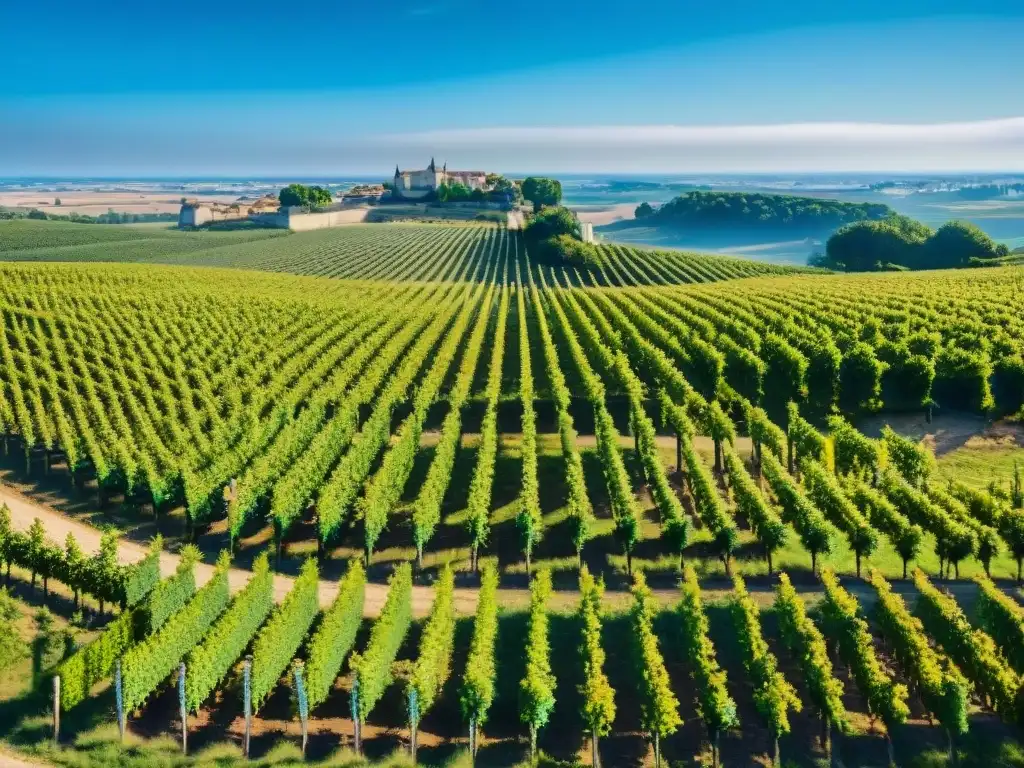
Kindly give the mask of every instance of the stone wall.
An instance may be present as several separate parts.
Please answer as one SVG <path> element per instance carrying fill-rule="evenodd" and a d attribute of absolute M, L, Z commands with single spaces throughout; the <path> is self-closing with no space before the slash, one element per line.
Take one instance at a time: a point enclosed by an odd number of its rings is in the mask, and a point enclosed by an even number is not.
<path fill-rule="evenodd" d="M 297 232 L 348 225 L 365 222 L 369 212 L 369 208 L 352 208 L 343 210 L 309 213 L 303 212 L 299 209 L 288 209 L 283 215 L 285 220 L 284 227 Z"/>

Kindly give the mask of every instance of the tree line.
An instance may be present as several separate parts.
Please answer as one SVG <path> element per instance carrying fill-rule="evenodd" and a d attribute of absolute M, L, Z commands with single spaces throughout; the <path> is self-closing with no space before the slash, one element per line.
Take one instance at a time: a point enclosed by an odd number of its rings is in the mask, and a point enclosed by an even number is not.
<path fill-rule="evenodd" d="M 809 264 L 841 271 L 893 271 L 985 266 L 994 264 L 1010 254 L 1006 244 L 997 244 L 975 224 L 965 221 L 953 220 L 935 230 L 920 222 L 903 215 L 891 215 L 879 221 L 860 221 L 843 226 L 828 239 L 825 253 L 812 256 Z"/>
<path fill-rule="evenodd" d="M 677 197 L 657 208 L 644 201 L 635 210 L 635 220 L 624 225 L 662 225 L 695 229 L 730 228 L 762 229 L 783 227 L 787 229 L 814 232 L 829 231 L 850 223 L 865 220 L 880 220 L 895 214 L 889 206 L 877 203 L 853 203 L 832 199 L 746 192 L 692 191 Z"/>

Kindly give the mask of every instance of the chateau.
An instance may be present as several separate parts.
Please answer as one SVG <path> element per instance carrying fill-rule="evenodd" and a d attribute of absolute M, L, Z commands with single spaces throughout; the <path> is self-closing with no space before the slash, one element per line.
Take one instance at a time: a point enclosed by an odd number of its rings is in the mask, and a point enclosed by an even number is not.
<path fill-rule="evenodd" d="M 422 170 L 402 171 L 396 166 L 393 182 L 395 196 L 414 199 L 426 196 L 434 192 L 443 184 L 461 183 L 470 189 L 487 189 L 486 172 L 480 171 L 448 171 L 446 163 L 441 169 L 437 169 L 433 157 L 428 167 Z"/>

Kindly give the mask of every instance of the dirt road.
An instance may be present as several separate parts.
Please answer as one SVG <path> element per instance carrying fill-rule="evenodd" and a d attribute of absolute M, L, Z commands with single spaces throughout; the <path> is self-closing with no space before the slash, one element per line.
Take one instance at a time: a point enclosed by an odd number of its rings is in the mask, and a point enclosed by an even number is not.
<path fill-rule="evenodd" d="M 62 545 L 68 533 L 72 533 L 83 550 L 90 554 L 99 550 L 101 534 L 98 529 L 72 520 L 60 513 L 26 498 L 8 486 L 0 485 L 0 503 L 6 504 L 11 511 L 12 525 L 17 530 L 27 531 L 35 518 L 41 519 L 49 539 Z M 379 584 L 367 584 L 364 613 L 370 617 L 378 615 L 386 598 L 387 586 Z M 428 614 L 433 598 L 433 591 L 430 587 L 413 586 L 413 611 L 417 617 Z M 148 551 L 143 545 L 122 540 L 118 547 L 120 561 L 125 565 L 140 561 Z M 474 589 L 458 589 L 456 595 L 456 607 L 459 612 L 469 614 L 475 610 L 477 595 Z M 251 577 L 251 572 L 244 569 L 232 568 L 229 573 L 229 582 L 233 593 L 241 590 Z M 332 603 L 338 591 L 338 582 L 322 580 L 320 584 L 320 603 L 325 607 Z M 279 603 L 292 588 L 293 578 L 276 574 L 274 581 L 275 600 Z M 161 557 L 161 571 L 165 576 L 174 573 L 179 561 L 179 556 L 165 551 Z M 197 584 L 207 583 L 213 573 L 213 565 L 201 563 L 196 566 Z"/>

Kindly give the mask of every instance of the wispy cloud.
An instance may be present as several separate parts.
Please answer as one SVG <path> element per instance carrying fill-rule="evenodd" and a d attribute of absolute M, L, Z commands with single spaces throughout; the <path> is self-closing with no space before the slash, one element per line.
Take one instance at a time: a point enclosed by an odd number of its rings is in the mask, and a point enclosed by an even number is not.
<path fill-rule="evenodd" d="M 1024 116 L 994 120 L 921 124 L 898 124 L 859 122 L 817 122 L 757 125 L 667 125 L 496 127 L 457 129 L 380 135 L 377 140 L 386 143 L 395 140 L 487 144 L 495 142 L 573 144 L 578 142 L 607 144 L 634 145 L 649 143 L 684 146 L 708 144 L 765 143 L 800 143 L 810 141 L 835 143 L 872 142 L 943 142 L 1024 141 Z"/>
<path fill-rule="evenodd" d="M 433 157 L 452 166 L 513 172 L 590 173 L 742 173 L 1007 171 L 1024 172 L 1024 116 L 992 120 L 919 124 L 863 122 L 831 122 L 760 125 L 679 125 L 490 127 L 357 135 L 328 131 L 295 142 L 283 129 L 280 136 L 268 138 L 268 131 L 144 130 L 126 125 L 69 131 L 65 124 L 52 122 L 0 124 L 0 174 L 105 173 L 114 169 L 145 173 L 177 172 L 285 173 L 387 173 L 397 163 L 404 167 L 422 167 Z M 170 169 L 153 158 L 175 158 Z"/>
<path fill-rule="evenodd" d="M 678 172 L 683 171 L 820 171 L 1017 170 L 1024 169 L 1024 117 L 991 120 L 921 124 L 898 124 L 867 122 L 829 122 L 752 125 L 650 125 L 555 127 L 488 127 L 379 135 L 364 139 L 367 148 L 382 149 L 388 147 L 397 152 L 444 155 L 460 164 L 485 164 L 488 158 L 501 158 L 503 167 L 534 169 Z"/>

